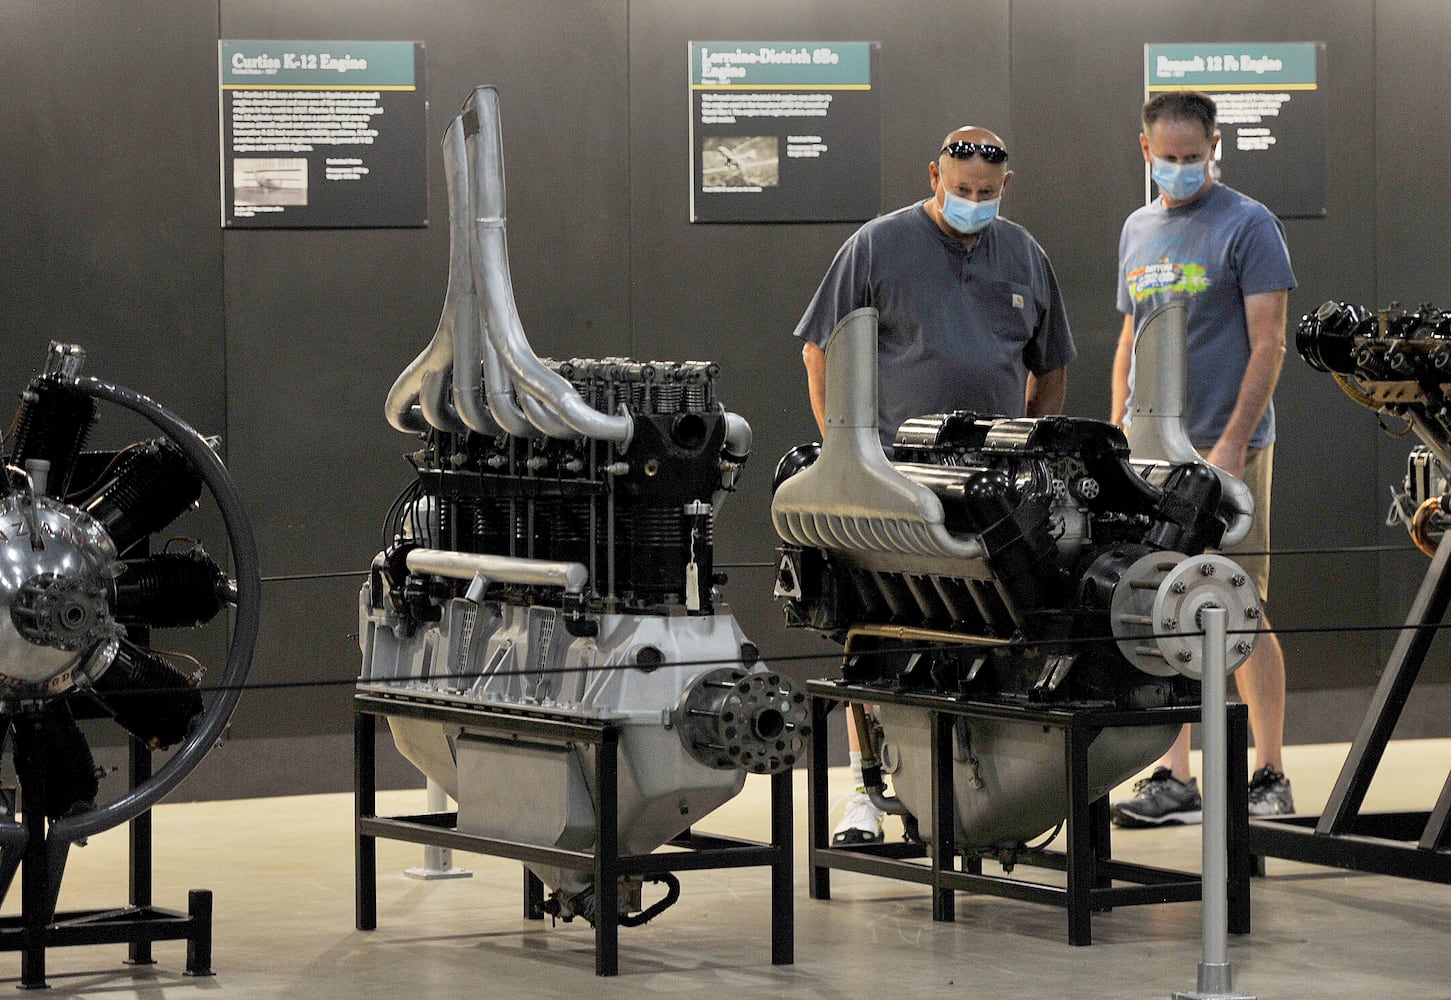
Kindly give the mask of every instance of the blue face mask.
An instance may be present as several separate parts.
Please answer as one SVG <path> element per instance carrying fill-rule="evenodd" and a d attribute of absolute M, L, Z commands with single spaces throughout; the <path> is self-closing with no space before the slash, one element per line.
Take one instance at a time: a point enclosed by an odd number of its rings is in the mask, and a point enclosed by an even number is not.
<path fill-rule="evenodd" d="M 1151 177 L 1165 196 L 1177 201 L 1187 200 L 1204 186 L 1206 178 L 1206 163 L 1202 161 L 1194 163 L 1180 164 L 1171 163 L 1154 157 L 1151 168 Z"/>
<path fill-rule="evenodd" d="M 943 188 L 944 202 L 941 210 L 943 218 L 954 231 L 964 234 L 973 234 L 982 231 L 997 216 L 1001 197 L 979 202 L 957 196 Z"/>

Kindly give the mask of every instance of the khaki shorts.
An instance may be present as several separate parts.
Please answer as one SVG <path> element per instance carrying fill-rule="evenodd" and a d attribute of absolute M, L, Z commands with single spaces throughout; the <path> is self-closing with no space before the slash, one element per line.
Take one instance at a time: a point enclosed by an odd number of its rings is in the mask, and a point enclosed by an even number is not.
<path fill-rule="evenodd" d="M 1262 447 L 1248 447 L 1244 471 L 1242 477 L 1253 497 L 1255 508 L 1251 529 L 1245 538 L 1237 544 L 1221 551 L 1239 563 L 1256 583 L 1262 601 L 1268 603 L 1270 531 L 1270 519 L 1272 484 L 1273 443 Z M 1200 456 L 1207 456 L 1209 449 L 1200 449 Z M 1241 552 L 1261 553 L 1253 555 L 1240 555 Z"/>

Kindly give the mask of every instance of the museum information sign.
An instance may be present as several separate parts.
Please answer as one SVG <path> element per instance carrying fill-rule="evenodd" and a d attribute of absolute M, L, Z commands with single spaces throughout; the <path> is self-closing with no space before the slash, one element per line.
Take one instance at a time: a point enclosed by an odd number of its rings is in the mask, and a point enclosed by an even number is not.
<path fill-rule="evenodd" d="M 1219 167 L 1225 183 L 1262 202 L 1280 217 L 1318 217 L 1326 215 L 1326 112 L 1323 79 L 1325 44 L 1309 43 L 1236 43 L 1146 44 L 1145 75 L 1147 95 L 1170 90 L 1200 90 L 1216 100 L 1221 136 Z"/>
<path fill-rule="evenodd" d="M 422 43 L 259 40 L 222 40 L 219 44 L 222 221 L 225 227 L 275 228 L 392 227 L 427 225 L 426 97 Z"/>
<path fill-rule="evenodd" d="M 875 86 L 876 42 L 798 42 L 690 41 L 691 147 L 692 172 L 690 214 L 691 222 L 766 222 L 863 221 L 879 215 L 881 199 L 879 95 Z"/>

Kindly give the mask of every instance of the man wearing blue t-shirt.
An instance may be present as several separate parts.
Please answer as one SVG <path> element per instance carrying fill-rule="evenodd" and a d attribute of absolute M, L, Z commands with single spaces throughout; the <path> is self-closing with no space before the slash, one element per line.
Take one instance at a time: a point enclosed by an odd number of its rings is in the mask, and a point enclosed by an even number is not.
<path fill-rule="evenodd" d="M 1144 104 L 1140 145 L 1161 196 L 1133 213 L 1124 224 L 1119 246 L 1118 307 L 1125 315 L 1113 369 L 1112 421 L 1122 426 L 1131 410 L 1133 347 L 1136 331 L 1152 310 L 1172 299 L 1188 302 L 1185 425 L 1192 443 L 1209 462 L 1244 480 L 1256 500 L 1253 529 L 1235 549 L 1262 553 L 1269 549 L 1271 480 L 1275 426 L 1272 398 L 1284 357 L 1288 292 L 1296 285 L 1280 223 L 1265 206 L 1215 180 L 1212 157 L 1219 140 L 1213 99 L 1197 92 L 1165 92 Z M 1283 774 L 1281 757 L 1285 695 L 1285 663 L 1275 634 L 1263 634 L 1250 657 L 1235 674 L 1238 690 L 1247 706 L 1256 749 L 1256 768 L 1250 783 L 1250 814 L 1269 815 L 1294 812 L 1290 784 Z M 1187 725 L 1158 768 L 1136 786 L 1133 798 L 1112 805 L 1111 814 L 1117 825 L 1134 827 L 1200 822 L 1202 805 L 1196 781 L 1189 776 L 1189 733 Z M 1236 556 L 1268 602 L 1268 556 Z"/>
<path fill-rule="evenodd" d="M 985 415 L 1038 416 L 1061 413 L 1066 393 L 1066 365 L 1077 356 L 1056 279 L 1046 254 L 1026 230 L 997 213 L 1011 175 L 1005 143 L 990 130 L 966 126 L 947 135 L 929 169 L 932 196 L 866 223 L 843 244 L 794 333 L 801 339 L 813 414 L 824 433 L 825 347 L 838 322 L 855 309 L 869 306 L 878 310 L 878 432 L 888 455 L 898 427 L 910 417 L 966 409 Z M 883 816 L 864 793 L 855 726 L 848 726 L 857 791 L 831 838 L 836 846 L 880 841 Z"/>

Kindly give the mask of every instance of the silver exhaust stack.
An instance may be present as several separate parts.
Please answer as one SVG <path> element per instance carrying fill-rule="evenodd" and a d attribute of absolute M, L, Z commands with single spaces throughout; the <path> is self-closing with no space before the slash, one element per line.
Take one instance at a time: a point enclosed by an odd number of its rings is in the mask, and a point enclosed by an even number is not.
<path fill-rule="evenodd" d="M 579 436 L 616 443 L 623 452 L 633 436 L 633 420 L 626 411 L 612 416 L 589 407 L 570 383 L 543 364 L 531 348 L 520 323 L 509 274 L 506 237 L 505 189 L 498 93 L 493 86 L 477 86 L 462 116 L 471 169 L 470 202 L 473 222 L 470 243 L 475 291 L 481 300 L 485 335 L 515 386 L 524 413 L 537 428 L 553 437 Z"/>
<path fill-rule="evenodd" d="M 1226 529 L 1220 546 L 1234 545 L 1247 535 L 1253 522 L 1254 498 L 1243 481 L 1202 460 L 1187 436 L 1183 424 L 1186 375 L 1187 304 L 1170 301 L 1152 312 L 1136 334 L 1134 346 L 1135 389 L 1127 439 L 1136 465 L 1147 460 L 1181 464 L 1202 463 L 1215 472 L 1226 500 L 1239 511 Z"/>

